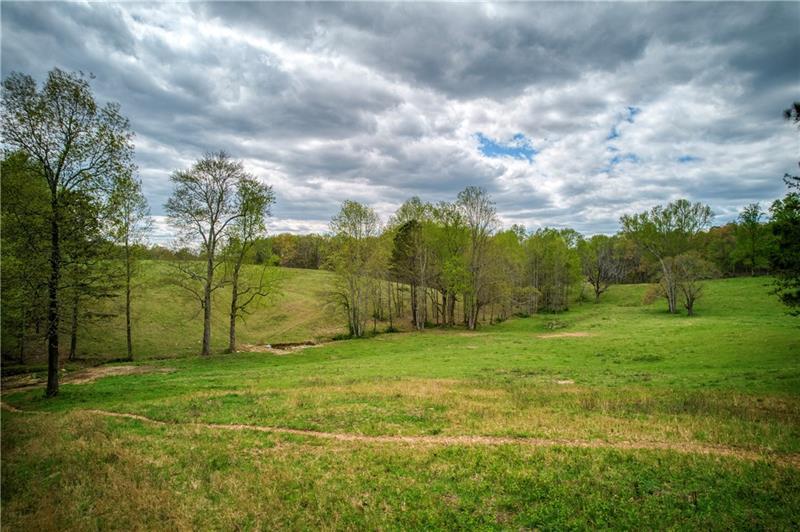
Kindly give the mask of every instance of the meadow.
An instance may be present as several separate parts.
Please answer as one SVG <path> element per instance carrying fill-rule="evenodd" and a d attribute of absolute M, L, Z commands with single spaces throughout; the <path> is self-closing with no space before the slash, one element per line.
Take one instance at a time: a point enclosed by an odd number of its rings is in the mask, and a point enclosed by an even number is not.
<path fill-rule="evenodd" d="M 800 322 L 784 313 L 766 277 L 709 281 L 693 317 L 667 314 L 663 301 L 643 305 L 644 285 L 614 285 L 599 303 L 575 303 L 568 312 L 513 319 L 475 331 L 433 329 L 332 342 L 284 354 L 259 352 L 163 358 L 159 353 L 187 354 L 193 346 L 176 343 L 200 336 L 187 322 L 164 316 L 175 296 L 151 294 L 137 326 L 151 332 L 139 341 L 143 352 L 139 374 L 109 376 L 80 384 L 64 384 L 57 398 L 44 400 L 41 389 L 9 390 L 3 395 L 2 432 L 3 527 L 9 530 L 47 528 L 84 529 L 440 528 L 799 529 L 800 521 Z M 337 333 L 336 314 L 315 300 L 327 283 L 324 272 L 290 271 L 304 282 L 285 283 L 306 294 L 284 296 L 254 313 L 241 333 L 244 343 L 319 340 Z M 98 333 L 89 348 L 97 352 L 104 336 Z"/>
<path fill-rule="evenodd" d="M 271 268 L 268 273 L 271 294 L 247 307 L 247 315 L 237 323 L 237 334 L 241 349 L 269 344 L 285 344 L 323 341 L 347 333 L 347 327 L 328 297 L 333 283 L 333 274 L 327 271 L 284 268 Z M 134 350 L 134 358 L 171 358 L 199 353 L 203 330 L 202 315 L 199 304 L 187 291 L 172 282 L 176 275 L 175 267 L 169 261 L 142 261 L 137 264 L 133 293 L 132 315 Z M 120 297 L 93 302 L 93 311 L 103 315 L 102 319 L 82 318 L 78 333 L 76 364 L 68 364 L 69 370 L 126 356 L 124 300 Z M 212 344 L 214 351 L 220 352 L 227 348 L 231 289 L 225 286 L 215 291 L 213 301 Z M 261 266 L 244 265 L 243 277 L 257 278 L 261 273 Z M 44 370 L 44 352 L 38 357 L 40 371 Z M 27 360 L 26 371 L 38 361 Z M 13 366 L 13 360 L 7 360 L 6 366 Z M 62 340 L 69 345 L 69 337 Z"/>

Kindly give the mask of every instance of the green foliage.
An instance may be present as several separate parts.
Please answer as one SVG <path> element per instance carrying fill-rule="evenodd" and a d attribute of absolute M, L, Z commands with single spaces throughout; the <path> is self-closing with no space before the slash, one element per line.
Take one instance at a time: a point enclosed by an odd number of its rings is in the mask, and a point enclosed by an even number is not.
<path fill-rule="evenodd" d="M 656 206 L 648 211 L 631 215 L 623 215 L 620 219 L 623 234 L 634 241 L 660 264 L 660 280 L 664 289 L 670 313 L 676 313 L 679 288 L 679 270 L 675 266 L 674 258 L 689 251 L 696 245 L 697 236 L 710 222 L 712 215 L 710 207 L 699 203 L 691 203 L 683 198 L 662 206 Z"/>
<path fill-rule="evenodd" d="M 800 192 L 789 192 L 783 199 L 775 200 L 770 209 L 772 216 L 772 230 L 778 244 L 771 257 L 771 265 L 777 277 L 776 282 L 776 291 L 780 299 L 790 310 L 794 315 L 800 315 Z"/>
<path fill-rule="evenodd" d="M 732 255 L 732 260 L 740 260 L 753 276 L 757 270 L 767 269 L 770 243 L 769 230 L 761 221 L 763 211 L 758 203 L 753 203 L 745 207 L 740 214 L 736 228 L 736 246 Z"/>
<path fill-rule="evenodd" d="M 531 280 L 530 284 L 537 292 L 533 299 L 531 313 L 536 313 L 539 309 L 549 312 L 560 312 L 569 309 L 570 296 L 573 289 L 581 279 L 580 261 L 577 251 L 570 246 L 570 241 L 564 238 L 561 232 L 555 229 L 543 228 L 530 235 L 524 244 L 526 256 L 526 277 Z"/>
<path fill-rule="evenodd" d="M 48 356 L 48 385 L 46 393 L 49 398 L 58 394 L 59 356 L 59 331 L 61 323 L 61 299 L 59 293 L 62 271 L 61 242 L 65 235 L 61 226 L 70 195 L 85 194 L 93 201 L 99 201 L 102 191 L 113 177 L 131 172 L 133 151 L 132 136 L 127 119 L 121 115 L 119 104 L 111 103 L 99 108 L 92 95 L 88 80 L 82 74 L 68 73 L 56 68 L 49 72 L 40 91 L 32 77 L 14 71 L 3 81 L 2 102 L 0 113 L 4 144 L 10 149 L 24 152 L 32 162 L 29 175 L 45 185 L 49 193 L 49 257 L 47 316 Z"/>
<path fill-rule="evenodd" d="M 379 219 L 374 210 L 360 203 L 347 200 L 331 221 L 331 229 L 335 235 L 332 244 L 332 251 L 328 258 L 330 267 L 337 277 L 336 289 L 332 292 L 333 300 L 346 312 L 349 331 L 352 336 L 359 337 L 365 335 L 367 319 L 373 314 L 369 309 L 372 285 L 377 280 L 371 276 L 372 255 L 377 251 L 377 238 L 379 234 Z"/>
<path fill-rule="evenodd" d="M 48 238 L 50 209 L 49 194 L 44 182 L 38 178 L 40 171 L 24 152 L 14 152 L 3 159 L 0 177 L 0 196 L 2 249 L 2 267 L 0 271 L 2 286 L 0 293 L 2 312 L 3 353 L 16 352 L 19 359 L 24 360 L 26 341 L 39 339 L 34 335 L 36 324 L 41 324 L 45 319 L 50 243 Z M 40 328 L 39 338 L 43 335 Z"/>

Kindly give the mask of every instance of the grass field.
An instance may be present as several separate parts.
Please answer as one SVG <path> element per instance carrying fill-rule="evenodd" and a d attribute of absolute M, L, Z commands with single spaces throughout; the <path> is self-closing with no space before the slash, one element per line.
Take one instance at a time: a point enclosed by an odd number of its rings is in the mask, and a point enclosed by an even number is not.
<path fill-rule="evenodd" d="M 710 281 L 694 318 L 666 314 L 663 302 L 642 306 L 643 286 L 614 286 L 600 304 L 584 303 L 563 314 L 512 320 L 474 332 L 434 330 L 336 342 L 286 355 L 251 353 L 145 361 L 142 374 L 106 377 L 86 384 L 65 384 L 56 400 L 44 400 L 40 389 L 3 395 L 6 404 L 29 412 L 2 412 L 2 488 L 4 529 L 259 528 L 476 528 L 799 529 L 800 512 L 800 321 L 787 316 L 770 292 L 769 279 L 747 279 Z M 153 334 L 152 351 L 172 349 Z M 108 413 L 128 413 L 142 418 L 109 417 Z"/>
<path fill-rule="evenodd" d="M 273 268 L 271 276 L 275 281 L 274 295 L 248 308 L 249 314 L 236 326 L 239 343 L 256 345 L 323 340 L 347 332 L 346 322 L 328 302 L 333 276 L 328 271 L 281 268 Z M 133 331 L 135 358 L 161 357 L 199 353 L 202 336 L 202 315 L 198 303 L 181 288 L 169 283 L 169 279 L 177 274 L 167 261 L 143 261 L 140 265 L 133 302 Z M 90 322 L 79 332 L 78 356 L 84 359 L 105 359 L 123 357 L 126 352 L 124 304 L 121 298 L 107 305 L 105 311 L 117 314 L 115 319 Z M 212 348 L 220 352 L 227 347 L 230 303 L 230 287 L 225 287 L 215 290 L 212 326 Z M 246 265 L 243 275 L 259 274 L 259 267 Z"/>

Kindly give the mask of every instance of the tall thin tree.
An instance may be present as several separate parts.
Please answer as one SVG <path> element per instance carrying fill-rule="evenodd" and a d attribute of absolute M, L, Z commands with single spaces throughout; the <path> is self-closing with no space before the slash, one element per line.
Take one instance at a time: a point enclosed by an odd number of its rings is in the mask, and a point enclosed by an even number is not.
<path fill-rule="evenodd" d="M 471 330 L 476 328 L 480 309 L 484 301 L 485 284 L 484 279 L 486 255 L 489 238 L 498 224 L 495 207 L 486 190 L 478 187 L 470 186 L 459 193 L 457 203 L 461 212 L 469 237 L 468 258 L 470 281 L 468 290 L 464 295 L 464 301 L 467 325 Z"/>
<path fill-rule="evenodd" d="M 50 199 L 50 259 L 47 314 L 48 380 L 45 395 L 53 398 L 58 392 L 59 346 L 59 286 L 61 274 L 61 240 L 62 198 L 65 193 L 81 190 L 94 193 L 102 181 L 130 165 L 133 151 L 132 136 L 127 119 L 121 115 L 119 105 L 111 102 L 100 108 L 95 101 L 88 80 L 83 75 L 52 69 L 40 91 L 33 77 L 16 72 L 12 73 L 3 81 L 2 102 L 0 117 L 5 143 L 11 148 L 25 152 L 36 164 L 38 176 L 48 187 Z"/>
<path fill-rule="evenodd" d="M 128 172 L 116 176 L 110 196 L 108 212 L 110 231 L 113 240 L 122 248 L 123 252 L 125 283 L 125 307 L 127 360 L 133 360 L 132 326 L 132 279 L 135 267 L 135 246 L 141 243 L 152 227 L 149 207 L 146 199 L 142 192 L 141 182 Z"/>
<path fill-rule="evenodd" d="M 236 331 L 237 320 L 245 313 L 248 306 L 253 302 L 268 295 L 270 288 L 270 279 L 267 275 L 268 264 L 263 265 L 257 282 L 242 284 L 241 272 L 243 264 L 258 239 L 266 235 L 266 219 L 271 213 L 271 207 L 275 200 L 271 186 L 261 183 L 249 175 L 240 181 L 238 188 L 240 216 L 232 223 L 226 253 L 230 268 L 231 300 L 229 319 L 229 339 L 228 352 L 235 353 L 237 344 Z"/>

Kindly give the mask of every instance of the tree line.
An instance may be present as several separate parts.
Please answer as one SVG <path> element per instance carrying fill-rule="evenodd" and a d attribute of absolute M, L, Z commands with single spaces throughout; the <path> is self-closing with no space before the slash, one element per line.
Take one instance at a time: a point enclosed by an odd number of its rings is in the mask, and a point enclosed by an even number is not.
<path fill-rule="evenodd" d="M 352 336 L 362 337 L 381 326 L 393 331 L 402 319 L 419 331 L 429 326 L 477 328 L 480 324 L 543 312 L 564 312 L 575 300 L 599 300 L 612 283 L 655 282 L 648 297 L 664 299 L 668 312 L 693 314 L 704 280 L 713 276 L 770 273 L 776 276 L 776 293 L 791 309 L 800 306 L 798 273 L 800 260 L 800 179 L 786 175 L 789 192 L 764 211 L 758 203 L 747 206 L 734 223 L 709 228 L 712 216 L 709 206 L 683 199 L 620 217 L 620 230 L 614 235 L 584 236 L 572 229 L 546 228 L 530 231 L 518 225 L 502 229 L 492 198 L 485 189 L 468 186 L 452 200 L 433 203 L 410 197 L 385 223 L 370 206 L 346 200 L 331 221 L 326 235 L 267 235 L 267 221 L 275 201 L 272 188 L 244 170 L 243 163 L 223 152 L 207 153 L 188 168 L 175 170 L 170 177 L 172 192 L 164 207 L 177 236 L 172 248 L 147 244 L 150 215 L 133 160 L 133 133 L 118 104 L 97 105 L 85 75 L 53 69 L 40 89 L 30 76 L 14 72 L 3 81 L 1 117 L 3 131 L 2 192 L 2 330 L 4 356 L 13 345 L 21 360 L 31 342 L 46 341 L 48 364 L 47 397 L 57 394 L 61 339 L 69 339 L 68 356 L 74 358 L 80 324 L 107 318 L 96 301 L 113 298 L 124 299 L 128 360 L 133 358 L 132 312 L 138 263 L 145 258 L 170 261 L 169 281 L 194 300 L 203 320 L 201 354 L 210 355 L 212 299 L 220 289 L 230 290 L 228 351 L 236 351 L 236 325 L 252 304 L 275 290 L 270 265 L 332 270 L 336 279 L 328 299 L 340 307 Z M 255 265 L 257 275 L 241 275 L 245 264 Z M 785 116 L 798 124 L 798 103 Z"/>
<path fill-rule="evenodd" d="M 150 227 L 150 213 L 133 160 L 133 133 L 118 104 L 97 105 L 85 75 L 53 69 L 40 89 L 31 76 L 13 72 L 3 81 L 0 120 L 3 128 L 2 193 L 2 320 L 3 354 L 13 342 L 22 361 L 30 338 L 46 340 L 48 367 L 46 397 L 57 395 L 62 338 L 69 338 L 68 358 L 75 358 L 79 326 L 89 320 L 109 318 L 99 309 L 98 300 L 124 297 L 128 361 L 133 359 L 132 313 L 134 278 L 139 260 L 147 255 L 146 237 Z M 174 171 L 170 178 L 174 190 L 165 207 L 180 242 L 193 251 L 174 260 L 170 280 L 195 297 L 205 319 L 201 354 L 210 354 L 210 325 L 212 293 L 225 286 L 231 290 L 229 350 L 236 350 L 236 324 L 251 303 L 270 291 L 270 279 L 265 273 L 255 280 L 240 275 L 257 239 L 266 235 L 266 221 L 275 198 L 272 189 L 244 171 L 242 163 L 222 152 L 207 154 L 187 169 Z"/>

